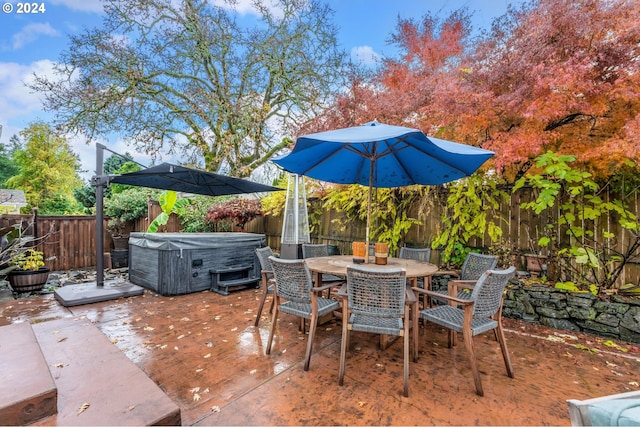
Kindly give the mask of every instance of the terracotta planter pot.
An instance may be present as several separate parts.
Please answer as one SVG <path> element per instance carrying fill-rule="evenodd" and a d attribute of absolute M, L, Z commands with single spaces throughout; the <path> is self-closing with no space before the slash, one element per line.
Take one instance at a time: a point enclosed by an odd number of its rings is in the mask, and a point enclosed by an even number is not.
<path fill-rule="evenodd" d="M 19 293 L 28 292 L 32 292 L 42 290 L 47 281 L 50 269 L 46 267 L 41 267 L 38 271 L 22 270 L 15 270 L 10 272 L 7 277 L 11 287 L 14 291 Z"/>
<path fill-rule="evenodd" d="M 352 242 L 352 244 L 353 262 L 357 264 L 364 263 L 366 254 L 365 246 L 365 242 Z"/>
<path fill-rule="evenodd" d="M 388 244 L 386 243 L 375 243 L 375 244 L 374 248 L 375 264 L 381 265 L 385 265 L 387 264 L 388 252 Z"/>

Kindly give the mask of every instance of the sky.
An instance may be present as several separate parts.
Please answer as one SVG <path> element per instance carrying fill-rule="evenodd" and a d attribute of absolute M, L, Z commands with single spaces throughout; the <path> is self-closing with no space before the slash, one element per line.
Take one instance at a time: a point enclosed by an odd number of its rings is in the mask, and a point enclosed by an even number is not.
<path fill-rule="evenodd" d="M 60 54 L 68 45 L 69 37 L 87 27 L 99 27 L 102 20 L 102 2 L 98 0 L 50 0 L 27 3 L 19 3 L 13 0 L 3 0 L 0 15 L 0 127 L 0 143 L 8 144 L 11 137 L 37 120 L 51 121 L 52 115 L 44 111 L 38 94 L 33 93 L 23 84 L 31 79 L 33 74 L 51 73 L 53 64 L 60 59 Z M 397 23 L 398 17 L 420 19 L 427 11 L 444 19 L 454 10 L 465 7 L 473 14 L 474 29 L 489 29 L 493 19 L 505 13 L 509 3 L 519 4 L 521 0 L 327 0 L 330 7 L 335 11 L 334 22 L 338 27 L 340 47 L 350 54 L 353 60 L 371 63 L 381 55 L 394 56 L 395 50 L 387 42 Z M 88 181 L 95 173 L 95 145 L 88 145 L 78 137 L 68 139 L 74 151 L 79 155 L 84 172 L 81 176 Z M 108 140 L 101 141 L 111 149 L 119 153 L 129 152 L 141 164 L 150 164 L 151 158 L 128 147 L 117 135 L 111 135 Z M 251 0 L 238 0 L 239 13 L 251 13 L 249 6 Z M 178 161 L 164 156 L 163 161 Z"/>

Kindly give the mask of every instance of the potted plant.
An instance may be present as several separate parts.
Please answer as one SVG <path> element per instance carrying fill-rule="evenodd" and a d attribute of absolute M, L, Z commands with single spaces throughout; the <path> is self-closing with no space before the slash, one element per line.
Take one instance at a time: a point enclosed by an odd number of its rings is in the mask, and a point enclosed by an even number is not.
<path fill-rule="evenodd" d="M 15 268 L 8 272 L 7 277 L 12 289 L 16 292 L 20 293 L 38 291 L 42 289 L 46 283 L 50 272 L 49 268 L 45 266 L 43 252 L 32 248 L 29 248 L 15 256 L 10 263 Z"/>
<path fill-rule="evenodd" d="M 115 249 L 128 250 L 128 240 L 130 227 L 129 223 L 140 217 L 146 216 L 148 212 L 148 203 L 147 194 L 149 193 L 137 188 L 132 188 L 113 195 L 104 201 L 104 214 L 108 217 L 107 228 L 114 242 Z"/>

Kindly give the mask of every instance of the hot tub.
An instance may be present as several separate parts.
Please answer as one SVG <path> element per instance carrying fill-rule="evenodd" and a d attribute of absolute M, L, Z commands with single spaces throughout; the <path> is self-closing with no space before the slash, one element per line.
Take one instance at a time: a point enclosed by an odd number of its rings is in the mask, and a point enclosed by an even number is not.
<path fill-rule="evenodd" d="M 229 233 L 143 233 L 139 232 L 130 234 L 129 243 L 129 281 L 163 295 L 179 295 L 207 290 L 211 290 L 226 295 L 232 290 L 251 288 L 258 288 L 260 280 L 260 267 L 254 249 L 264 246 L 266 240 L 263 234 L 237 232 Z"/>

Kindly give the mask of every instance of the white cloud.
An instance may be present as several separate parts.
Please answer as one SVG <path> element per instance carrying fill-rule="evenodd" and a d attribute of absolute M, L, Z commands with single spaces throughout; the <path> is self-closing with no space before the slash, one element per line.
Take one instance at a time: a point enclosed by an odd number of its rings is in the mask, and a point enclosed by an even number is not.
<path fill-rule="evenodd" d="M 369 66 L 374 66 L 379 65 L 382 56 L 375 52 L 372 47 L 368 46 L 358 46 L 351 49 L 351 58 L 353 62 L 359 62 Z"/>
<path fill-rule="evenodd" d="M 254 5 L 255 0 L 237 0 L 233 1 L 227 0 L 211 0 L 212 4 L 219 7 L 230 10 L 234 10 L 241 15 L 258 15 L 258 12 Z M 279 4 L 278 0 L 266 0 L 265 4 L 274 17 L 283 17 L 283 12 Z"/>
<path fill-rule="evenodd" d="M 103 4 L 103 0 L 50 0 L 51 4 L 64 6 L 72 10 L 77 11 L 100 13 L 104 12 Z"/>
<path fill-rule="evenodd" d="M 40 60 L 28 65 L 6 62 L 0 62 L 0 120 L 6 121 L 34 114 L 42 111 L 42 103 L 39 95 L 32 92 L 24 83 L 33 79 L 33 73 L 44 75 L 53 76 L 53 69 L 54 63 L 49 60 Z"/>
<path fill-rule="evenodd" d="M 12 36 L 12 48 L 16 50 L 20 49 L 26 45 L 37 40 L 41 35 L 50 36 L 58 36 L 61 34 L 48 23 L 32 23 L 24 27 L 17 33 Z"/>

